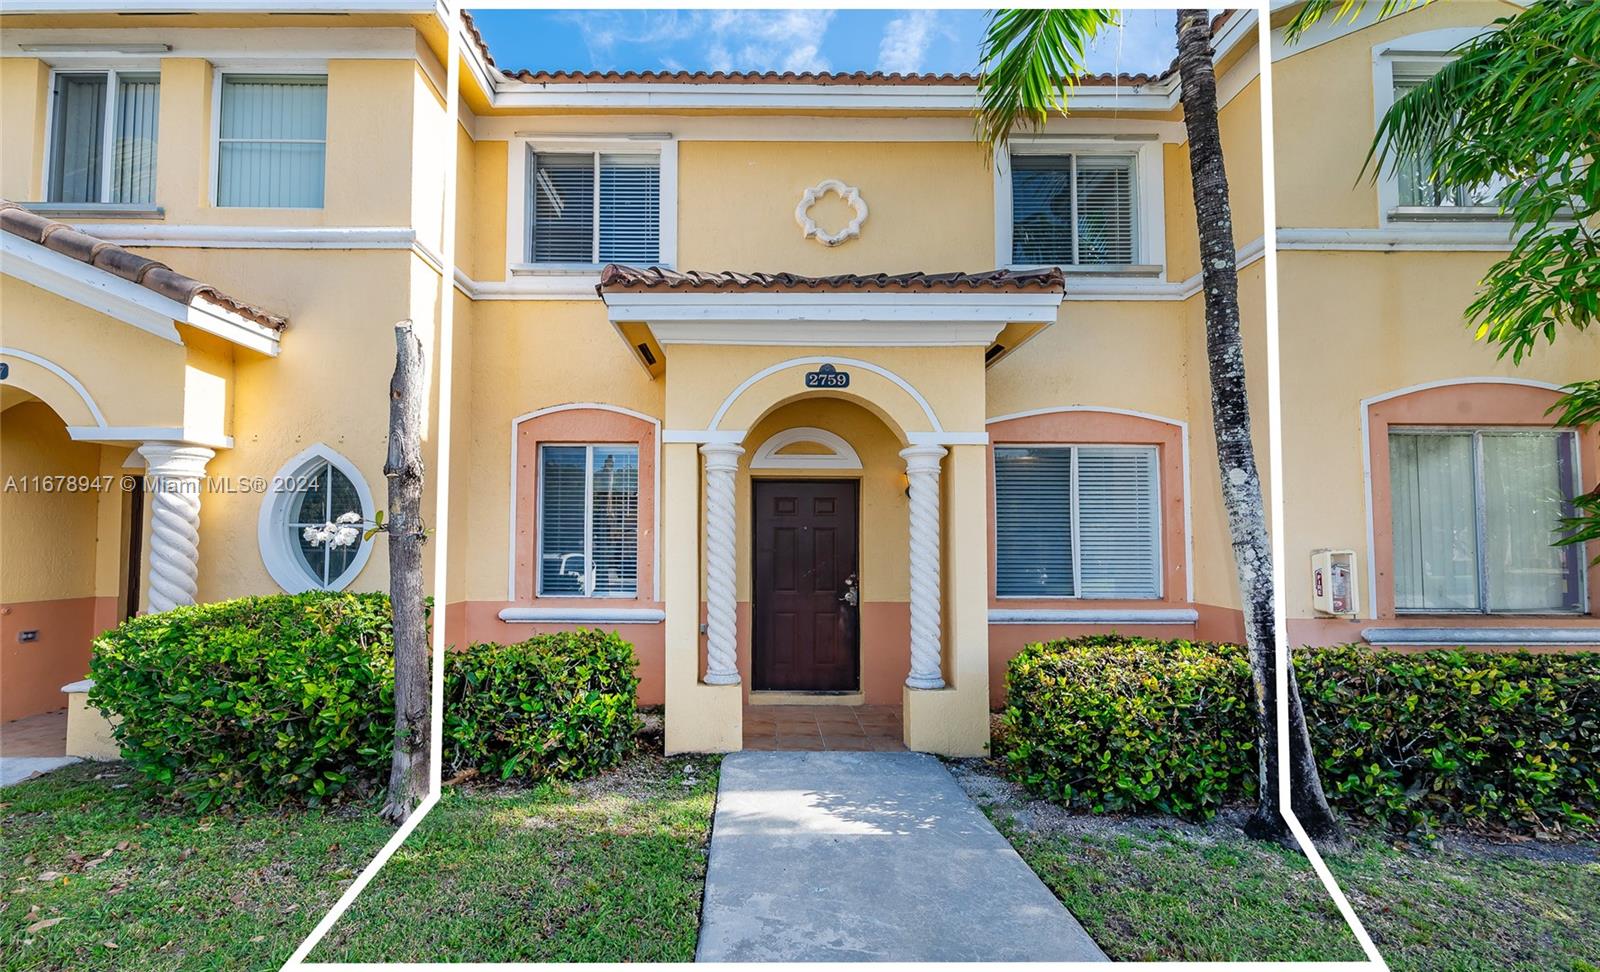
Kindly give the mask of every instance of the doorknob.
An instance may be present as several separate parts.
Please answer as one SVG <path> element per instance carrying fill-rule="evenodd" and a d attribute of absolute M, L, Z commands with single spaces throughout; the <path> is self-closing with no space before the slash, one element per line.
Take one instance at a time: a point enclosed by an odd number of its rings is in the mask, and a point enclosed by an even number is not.
<path fill-rule="evenodd" d="M 852 607 L 858 606 L 859 602 L 859 592 L 855 575 L 853 574 L 845 579 L 845 591 L 841 594 L 840 599 L 842 602 Z"/>

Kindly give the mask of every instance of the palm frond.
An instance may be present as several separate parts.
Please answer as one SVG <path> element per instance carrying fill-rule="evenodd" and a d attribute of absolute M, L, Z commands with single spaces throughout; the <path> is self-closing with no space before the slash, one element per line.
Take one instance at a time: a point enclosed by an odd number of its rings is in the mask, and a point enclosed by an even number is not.
<path fill-rule="evenodd" d="M 1332 23 L 1339 23 L 1342 19 L 1353 23 L 1370 4 L 1365 0 L 1308 0 L 1289 23 L 1285 30 L 1287 44 L 1295 44 L 1306 30 L 1322 20 L 1337 3 L 1339 7 L 1333 12 Z M 1399 12 L 1425 5 L 1433 0 L 1382 0 L 1376 19 L 1385 19 Z"/>
<path fill-rule="evenodd" d="M 1041 127 L 1052 111 L 1066 112 L 1066 99 L 1078 75 L 1083 74 L 1087 46 L 1101 30 L 1119 24 L 1115 11 L 1091 9 L 1006 9 L 992 12 L 980 53 L 979 108 L 976 119 L 978 140 L 987 146 L 991 156 L 1005 146 L 1015 124 Z"/>

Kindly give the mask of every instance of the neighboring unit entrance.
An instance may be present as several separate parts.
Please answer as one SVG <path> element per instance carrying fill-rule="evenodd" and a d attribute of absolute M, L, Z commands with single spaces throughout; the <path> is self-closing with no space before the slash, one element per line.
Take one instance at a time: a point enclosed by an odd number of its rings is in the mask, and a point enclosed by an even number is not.
<path fill-rule="evenodd" d="M 859 684 L 858 483 L 852 480 L 757 480 L 753 482 L 754 535 L 753 648 L 753 689 L 758 690 L 811 691 L 855 691 Z"/>

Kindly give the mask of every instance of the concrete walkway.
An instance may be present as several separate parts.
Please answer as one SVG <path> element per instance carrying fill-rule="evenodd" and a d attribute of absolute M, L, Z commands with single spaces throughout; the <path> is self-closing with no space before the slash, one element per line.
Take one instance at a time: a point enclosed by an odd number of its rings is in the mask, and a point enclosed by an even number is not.
<path fill-rule="evenodd" d="M 1103 952 L 990 823 L 935 757 L 914 752 L 744 752 L 729 755 L 722 764 L 697 955 L 697 961 L 1105 961 Z"/>

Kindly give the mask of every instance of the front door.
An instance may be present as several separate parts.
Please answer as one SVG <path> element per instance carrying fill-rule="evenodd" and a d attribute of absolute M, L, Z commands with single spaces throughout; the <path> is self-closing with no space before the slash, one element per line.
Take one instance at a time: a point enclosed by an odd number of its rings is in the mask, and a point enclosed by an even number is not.
<path fill-rule="evenodd" d="M 858 589 L 858 482 L 837 480 L 754 480 L 754 594 L 753 689 L 762 690 L 815 691 L 854 691 L 859 687 Z"/>

